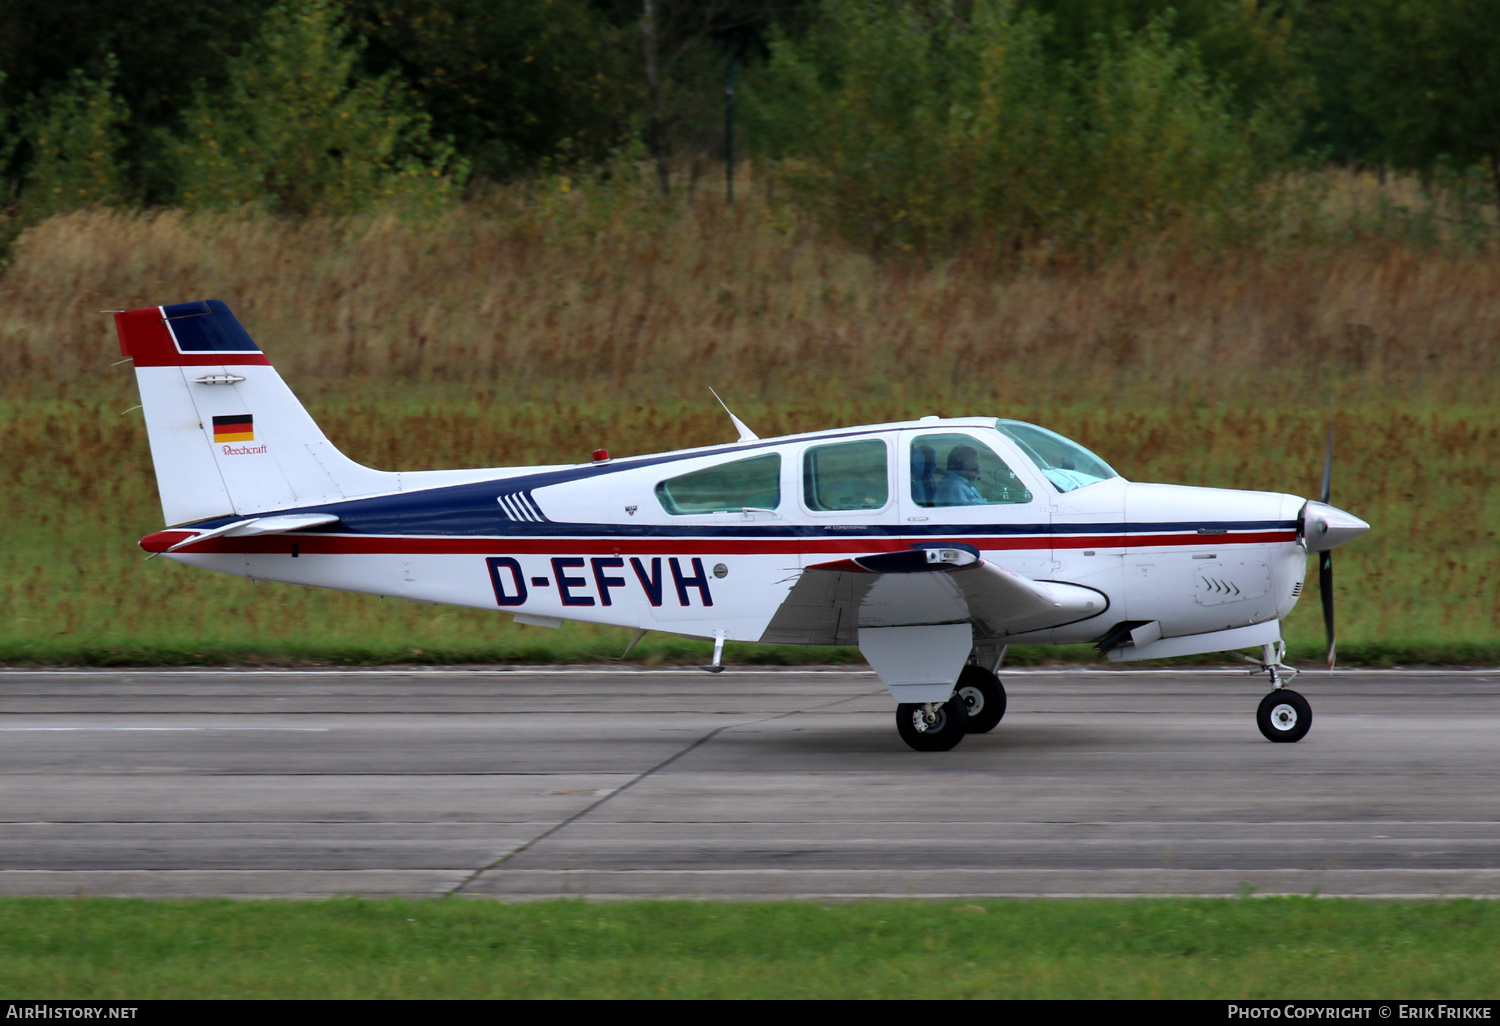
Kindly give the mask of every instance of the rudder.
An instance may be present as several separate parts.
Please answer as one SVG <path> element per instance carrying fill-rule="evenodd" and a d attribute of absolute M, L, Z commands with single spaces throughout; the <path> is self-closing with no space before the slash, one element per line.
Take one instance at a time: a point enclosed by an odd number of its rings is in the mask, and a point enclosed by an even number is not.
<path fill-rule="evenodd" d="M 400 489 L 399 475 L 360 466 L 335 449 L 225 303 L 215 299 L 120 312 L 114 315 L 123 353 L 134 362 L 165 522 L 170 525 L 230 514 L 246 514 L 311 505 Z"/>

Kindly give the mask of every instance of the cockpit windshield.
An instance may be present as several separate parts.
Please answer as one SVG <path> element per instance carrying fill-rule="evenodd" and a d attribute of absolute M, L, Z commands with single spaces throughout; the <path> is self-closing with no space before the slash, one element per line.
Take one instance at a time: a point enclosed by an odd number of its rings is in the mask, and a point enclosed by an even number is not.
<path fill-rule="evenodd" d="M 997 429 L 1017 444 L 1059 492 L 1067 492 L 1120 476 L 1096 455 L 1074 442 L 1050 430 L 1020 421 L 1001 419 L 996 422 Z"/>

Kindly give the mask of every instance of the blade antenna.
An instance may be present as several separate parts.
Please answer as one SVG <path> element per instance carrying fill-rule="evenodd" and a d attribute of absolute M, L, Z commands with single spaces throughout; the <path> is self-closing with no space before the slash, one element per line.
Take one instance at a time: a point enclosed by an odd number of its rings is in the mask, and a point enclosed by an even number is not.
<path fill-rule="evenodd" d="M 749 428 L 731 411 L 714 389 L 710 386 L 710 391 L 723 408 L 730 418 L 738 433 L 738 442 L 747 442 L 760 440 L 758 435 Z"/>

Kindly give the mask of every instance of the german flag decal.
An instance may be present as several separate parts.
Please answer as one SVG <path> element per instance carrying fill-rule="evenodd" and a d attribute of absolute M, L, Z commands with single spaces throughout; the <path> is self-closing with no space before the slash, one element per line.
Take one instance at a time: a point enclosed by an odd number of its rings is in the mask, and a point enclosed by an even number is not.
<path fill-rule="evenodd" d="M 253 417 L 249 414 L 213 417 L 214 442 L 238 442 L 254 440 Z"/>

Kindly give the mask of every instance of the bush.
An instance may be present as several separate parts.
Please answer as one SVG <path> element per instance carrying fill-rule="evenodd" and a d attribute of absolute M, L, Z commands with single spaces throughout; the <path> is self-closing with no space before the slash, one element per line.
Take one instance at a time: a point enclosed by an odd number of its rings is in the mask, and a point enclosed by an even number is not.
<path fill-rule="evenodd" d="M 94 80 L 75 69 L 66 86 L 44 108 L 35 122 L 31 139 L 33 158 L 22 196 L 21 220 L 29 223 L 66 210 L 105 205 L 117 205 L 125 199 L 124 177 L 118 158 L 123 142 L 121 128 L 129 116 L 124 102 L 112 91 L 117 65 L 111 56 L 104 75 Z"/>
<path fill-rule="evenodd" d="M 880 251 L 942 252 L 960 244 L 1013 248 L 1041 244 L 1087 250 L 1183 229 L 1214 234 L 1264 226 L 1266 183 L 1273 181 L 1291 140 L 1287 127 L 1269 112 L 1235 117 L 1224 93 L 1205 73 L 1191 47 L 1173 43 L 1163 23 L 1097 40 L 1086 59 L 1077 63 L 1049 56 L 1044 47 L 1048 22 L 1004 3 L 979 0 L 966 18 L 949 5 L 910 0 L 897 6 L 833 0 L 823 26 L 799 43 L 781 39 L 752 95 L 752 128 L 778 179 L 815 219 L 853 241 Z"/>

